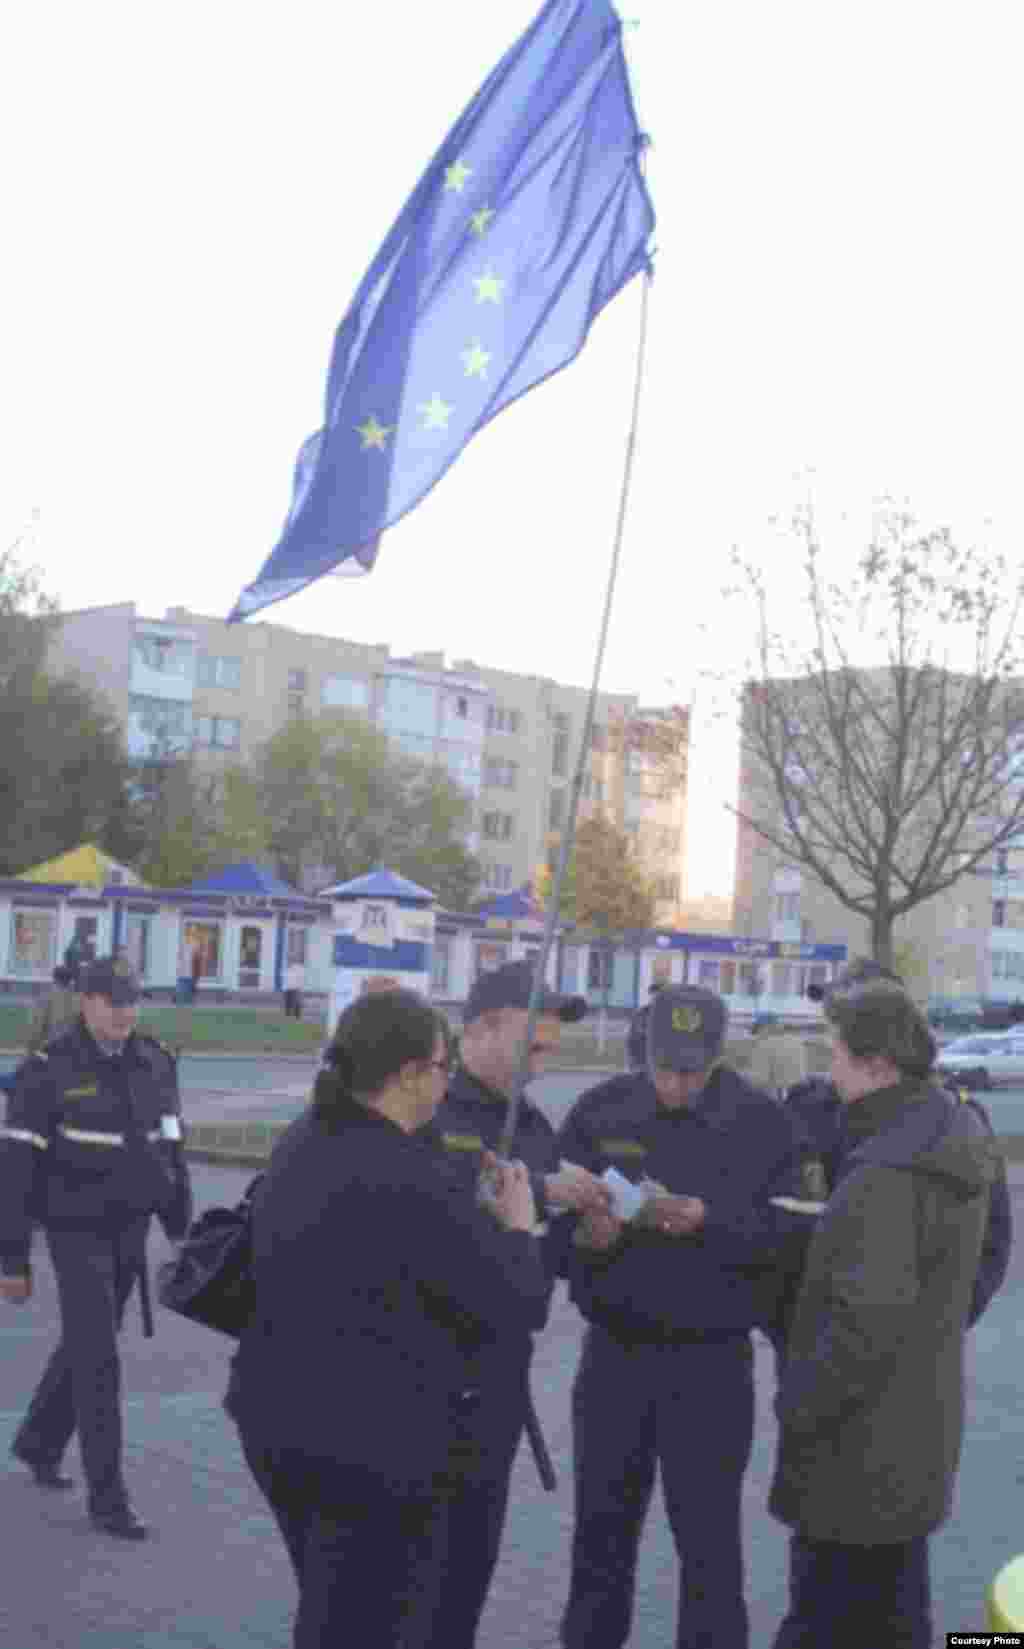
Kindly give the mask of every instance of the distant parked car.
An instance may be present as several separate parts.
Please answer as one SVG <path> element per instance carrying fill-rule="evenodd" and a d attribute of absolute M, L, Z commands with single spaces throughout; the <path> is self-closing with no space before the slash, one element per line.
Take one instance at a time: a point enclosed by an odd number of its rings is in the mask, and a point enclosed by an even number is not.
<path fill-rule="evenodd" d="M 1019 1032 L 1006 1032 L 987 1035 L 971 1035 L 954 1040 L 941 1049 L 937 1063 L 938 1071 L 954 1076 L 966 1086 L 986 1089 L 998 1082 L 1014 1082 L 1024 1080 L 1024 1035 Z"/>

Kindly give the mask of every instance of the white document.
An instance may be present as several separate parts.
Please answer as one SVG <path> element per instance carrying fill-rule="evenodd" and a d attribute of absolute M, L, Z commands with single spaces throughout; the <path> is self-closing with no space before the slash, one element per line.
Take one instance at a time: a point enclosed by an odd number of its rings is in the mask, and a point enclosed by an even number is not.
<path fill-rule="evenodd" d="M 609 1189 L 612 1195 L 612 1211 L 616 1218 L 625 1221 L 633 1220 L 647 1202 L 647 1196 L 643 1188 L 632 1183 L 614 1167 L 609 1167 L 601 1176 L 602 1181 Z"/>
<path fill-rule="evenodd" d="M 784 1195 L 770 1198 L 772 1204 L 789 1212 L 805 1214 L 811 1216 L 818 1216 L 824 1211 L 827 1205 L 822 1201 L 804 1200 Z"/>
<path fill-rule="evenodd" d="M 176 1115 L 166 1114 L 161 1117 L 161 1137 L 165 1140 L 180 1141 L 182 1137 L 182 1132 L 179 1119 Z"/>

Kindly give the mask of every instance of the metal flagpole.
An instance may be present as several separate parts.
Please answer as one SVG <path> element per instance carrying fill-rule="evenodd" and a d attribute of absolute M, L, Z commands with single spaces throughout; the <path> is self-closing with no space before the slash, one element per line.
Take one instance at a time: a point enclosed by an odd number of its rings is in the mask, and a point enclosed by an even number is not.
<path fill-rule="evenodd" d="M 574 839 L 578 810 L 589 754 L 599 688 L 622 549 L 626 516 L 632 478 L 646 350 L 651 273 L 649 269 L 644 276 L 641 318 L 631 424 L 629 429 L 618 517 L 593 676 L 571 793 L 568 817 L 562 837 L 559 859 L 549 899 L 540 951 L 536 959 L 523 1043 L 510 1097 L 507 1116 L 499 1144 L 499 1156 L 508 1157 L 514 1138 L 521 1099 L 528 1077 L 529 1060 L 548 963 L 557 924 L 561 898 Z"/>

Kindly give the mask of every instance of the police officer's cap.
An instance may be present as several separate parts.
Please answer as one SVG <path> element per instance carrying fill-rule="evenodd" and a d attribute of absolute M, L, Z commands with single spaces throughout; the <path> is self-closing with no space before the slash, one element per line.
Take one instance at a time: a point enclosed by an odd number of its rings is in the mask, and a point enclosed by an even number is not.
<path fill-rule="evenodd" d="M 714 992 L 698 986 L 671 986 L 660 991 L 653 998 L 648 1010 L 648 1055 L 651 1066 L 682 1072 L 697 1072 L 707 1069 L 721 1053 L 727 1025 L 727 1012 L 724 1002 Z"/>
<path fill-rule="evenodd" d="M 136 1003 L 141 995 L 141 987 L 135 971 L 127 960 L 117 957 L 104 957 L 90 963 L 79 972 L 78 989 L 82 995 L 101 996 L 107 998 L 113 1005 L 124 1005 Z"/>
<path fill-rule="evenodd" d="M 534 969 L 530 960 L 507 963 L 496 969 L 482 973 L 471 988 L 463 1014 L 463 1021 L 466 1026 L 484 1014 L 511 1007 L 526 1011 L 529 1007 Z M 564 1022 L 578 1021 L 584 1017 L 587 1005 L 584 998 L 559 995 L 544 986 L 542 990 L 538 1012 L 542 1015 L 558 1017 Z"/>

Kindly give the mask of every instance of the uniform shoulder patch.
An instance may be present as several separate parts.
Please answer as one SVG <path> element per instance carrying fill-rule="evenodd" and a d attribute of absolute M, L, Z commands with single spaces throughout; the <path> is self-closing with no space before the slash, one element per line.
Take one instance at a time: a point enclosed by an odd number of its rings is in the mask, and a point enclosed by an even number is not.
<path fill-rule="evenodd" d="M 605 1156 L 613 1156 L 642 1157 L 647 1155 L 647 1147 L 639 1141 L 628 1138 L 602 1138 L 597 1141 L 598 1150 Z"/>
<path fill-rule="evenodd" d="M 441 1137 L 444 1145 L 447 1150 L 474 1152 L 482 1152 L 485 1148 L 483 1139 L 478 1135 L 448 1132 L 444 1132 Z"/>

